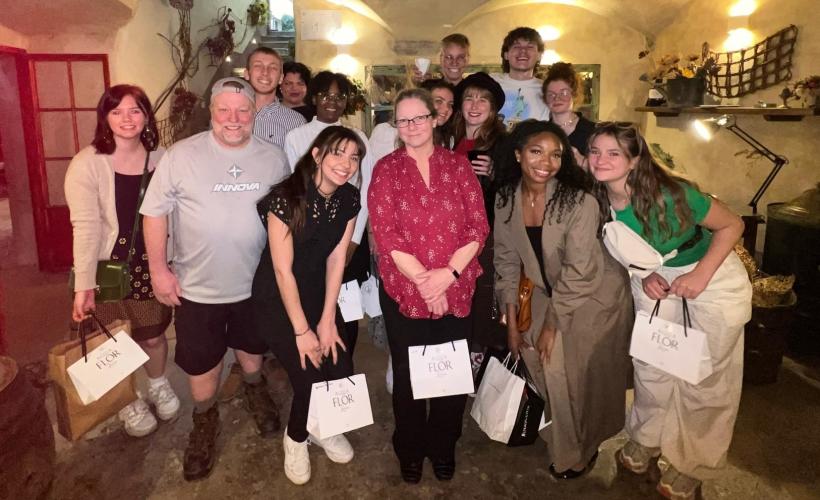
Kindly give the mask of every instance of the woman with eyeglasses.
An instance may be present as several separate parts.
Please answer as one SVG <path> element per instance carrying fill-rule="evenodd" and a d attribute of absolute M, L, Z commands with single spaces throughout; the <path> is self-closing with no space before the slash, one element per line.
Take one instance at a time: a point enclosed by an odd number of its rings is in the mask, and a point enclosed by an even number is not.
<path fill-rule="evenodd" d="M 548 471 L 557 479 L 576 479 L 593 469 L 602 442 L 620 432 L 624 424 L 625 395 L 629 373 L 628 344 L 633 321 L 633 311 L 627 273 L 607 252 L 599 236 L 601 221 L 597 202 L 590 191 L 592 180 L 576 165 L 567 137 L 557 124 L 527 119 L 517 124 L 498 159 L 498 190 L 494 220 L 496 289 L 507 315 L 507 335 L 509 351 L 524 362 L 530 376 L 549 405 L 547 418 L 553 424 L 542 432 L 552 462 Z M 534 284 L 531 301 L 532 321 L 528 330 L 521 332 L 518 327 L 519 281 L 522 267 Z"/>
<path fill-rule="evenodd" d="M 341 125 L 341 117 L 349 111 L 348 104 L 354 86 L 344 74 L 327 71 L 321 71 L 312 78 L 309 85 L 309 95 L 315 108 L 316 114 L 312 121 L 290 131 L 285 138 L 285 152 L 292 168 L 308 152 L 310 145 L 326 127 Z M 350 182 L 358 187 L 361 193 L 362 205 L 348 250 L 343 284 L 356 279 L 360 284 L 367 280 L 370 266 L 370 250 L 367 237 L 365 233 L 368 220 L 368 206 L 366 200 L 374 163 L 371 154 L 363 153 L 360 163 L 359 173 L 351 178 Z M 345 327 L 349 341 L 348 347 L 352 356 L 358 336 L 358 320 L 346 322 Z M 368 143 L 368 138 L 360 129 L 352 128 L 364 145 Z"/>
<path fill-rule="evenodd" d="M 588 140 L 595 127 L 594 123 L 586 118 L 579 112 L 574 111 L 574 99 L 578 96 L 579 84 L 577 74 L 571 63 L 557 62 L 550 66 L 542 86 L 542 94 L 545 102 L 550 112 L 550 121 L 560 126 L 568 136 L 577 163 L 583 168 L 587 168 L 586 158 L 588 147 Z"/>
<path fill-rule="evenodd" d="M 684 307 L 688 310 L 692 326 L 706 333 L 713 372 L 697 385 L 688 383 L 640 361 L 633 359 L 635 399 L 625 427 L 630 441 L 617 453 L 620 464 L 635 473 L 642 474 L 658 466 L 662 473 L 657 489 L 664 496 L 675 499 L 697 498 L 703 479 L 714 477 L 725 463 L 739 404 L 742 386 L 744 325 L 751 317 L 751 287 L 745 268 L 733 250 L 744 229 L 742 220 L 717 200 L 703 194 L 691 183 L 668 172 L 652 158 L 645 140 L 633 124 L 607 122 L 598 124 L 590 139 L 589 159 L 590 171 L 597 182 L 597 194 L 603 215 L 612 211 L 615 219 L 624 223 L 663 256 L 678 251 L 658 269 L 642 278 L 640 274 L 632 274 L 631 283 L 636 309 L 651 312 L 659 300 L 659 317 L 680 324 L 684 321 Z"/>
<path fill-rule="evenodd" d="M 343 434 L 321 439 L 308 433 L 307 424 L 312 383 L 327 380 L 335 380 L 353 374 L 349 339 L 341 329 L 342 318 L 337 305 L 346 255 L 360 206 L 358 190 L 347 182 L 356 174 L 366 145 L 354 131 L 340 126 L 331 126 L 322 130 L 296 165 L 293 174 L 277 185 L 256 206 L 268 233 L 268 242 L 254 276 L 251 299 L 254 309 L 254 321 L 259 336 L 266 340 L 287 371 L 294 393 L 288 424 L 283 438 L 285 475 L 295 484 L 304 484 L 311 478 L 311 468 L 308 453 L 308 440 L 322 448 L 330 460 L 337 463 L 346 463 L 353 459 L 354 450 Z"/>
<path fill-rule="evenodd" d="M 490 225 L 493 223 L 494 178 L 493 157 L 506 135 L 506 129 L 498 113 L 505 103 L 505 94 L 499 83 L 483 71 L 468 76 L 457 85 L 455 95 L 456 111 L 452 120 L 454 152 L 468 159 L 482 187 L 485 209 Z M 478 379 L 484 358 L 487 354 L 500 356 L 506 345 L 505 329 L 501 322 L 503 313 L 498 306 L 493 289 L 493 247 L 492 234 L 478 259 L 485 272 L 478 281 L 473 306 L 473 323 L 471 353 L 474 371 Z"/>
<path fill-rule="evenodd" d="M 466 158 L 435 144 L 434 135 L 437 114 L 431 94 L 423 89 L 407 89 L 398 94 L 395 103 L 395 124 L 403 145 L 377 163 L 368 195 L 371 208 L 371 226 L 376 244 L 383 287 L 380 291 L 380 302 L 384 315 L 394 370 L 393 409 L 395 424 L 393 443 L 403 480 L 411 484 L 421 481 L 424 458 L 430 458 L 437 480 L 451 480 L 455 472 L 455 445 L 461 434 L 466 395 L 414 400 L 410 379 L 408 351 L 409 346 L 438 344 L 469 338 L 471 329 L 472 301 L 476 280 L 483 272 L 477 258 L 489 232 L 480 185 Z"/>

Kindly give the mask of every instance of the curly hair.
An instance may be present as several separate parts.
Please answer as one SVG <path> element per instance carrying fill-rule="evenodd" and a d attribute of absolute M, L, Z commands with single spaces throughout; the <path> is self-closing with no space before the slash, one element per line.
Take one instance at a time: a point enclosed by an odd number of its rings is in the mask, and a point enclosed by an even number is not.
<path fill-rule="evenodd" d="M 557 124 L 530 119 L 517 124 L 503 145 L 497 157 L 496 176 L 497 208 L 502 208 L 515 201 L 515 192 L 522 179 L 522 170 L 515 153 L 522 152 L 532 137 L 542 133 L 552 134 L 559 141 L 562 151 L 560 168 L 555 176 L 557 186 L 547 203 L 544 215 L 544 221 L 560 223 L 564 215 L 568 213 L 579 203 L 585 193 L 590 193 L 592 179 L 576 163 L 569 141 L 564 131 Z M 509 223 L 512 216 L 511 212 L 505 223 Z"/>
<path fill-rule="evenodd" d="M 559 61 L 549 66 L 546 77 L 544 79 L 542 86 L 542 94 L 546 100 L 547 88 L 550 83 L 554 81 L 563 81 L 569 85 L 572 92 L 573 98 L 577 97 L 578 87 L 579 87 L 577 74 L 572 64 L 567 62 Z"/>
<path fill-rule="evenodd" d="M 590 148 L 597 137 L 606 136 L 614 138 L 628 162 L 637 158 L 637 162 L 626 178 L 626 186 L 636 217 L 643 227 L 643 236 L 650 237 L 650 223 L 656 221 L 661 235 L 666 238 L 680 235 L 695 224 L 693 213 L 687 202 L 683 184 L 698 188 L 695 184 L 688 180 L 672 174 L 659 164 L 652 156 L 646 142 L 635 124 L 627 122 L 602 122 L 597 125 L 588 142 Z M 602 216 L 608 218 L 610 205 L 605 185 L 596 181 L 592 192 L 598 199 Z M 665 195 L 671 196 L 679 229 L 674 235 L 668 220 Z"/>

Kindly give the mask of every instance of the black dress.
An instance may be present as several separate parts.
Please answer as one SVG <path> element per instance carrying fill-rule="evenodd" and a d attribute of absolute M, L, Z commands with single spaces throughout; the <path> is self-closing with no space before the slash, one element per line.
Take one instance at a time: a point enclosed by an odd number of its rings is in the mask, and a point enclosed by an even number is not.
<path fill-rule="evenodd" d="M 575 148 L 585 157 L 588 155 L 588 141 L 595 128 L 596 124 L 586 118 L 580 113 L 576 112 L 576 115 L 580 118 L 575 128 L 572 133 L 568 135 L 569 143 Z"/>
<path fill-rule="evenodd" d="M 257 335 L 269 345 L 288 373 L 294 394 L 288 426 L 288 434 L 295 442 L 303 442 L 307 437 L 306 424 L 312 383 L 349 376 L 352 372 L 350 356 L 339 347 L 337 365 L 327 358 L 318 371 L 306 360 L 307 370 L 302 370 L 292 324 L 285 308 L 276 279 L 268 242 L 260 259 L 252 285 L 253 318 Z M 305 226 L 293 237 L 293 258 L 292 269 L 298 289 L 300 302 L 310 328 L 315 332 L 323 310 L 326 286 L 325 279 L 327 259 L 343 237 L 348 222 L 356 216 L 360 208 L 359 191 L 350 184 L 341 185 L 329 199 L 322 198 L 311 181 L 306 196 Z M 287 224 L 292 214 L 288 201 L 271 192 L 258 203 L 257 209 L 267 231 L 267 217 L 272 214 Z M 343 319 L 337 306 L 336 311 L 336 324 L 339 335 L 346 344 Z"/>

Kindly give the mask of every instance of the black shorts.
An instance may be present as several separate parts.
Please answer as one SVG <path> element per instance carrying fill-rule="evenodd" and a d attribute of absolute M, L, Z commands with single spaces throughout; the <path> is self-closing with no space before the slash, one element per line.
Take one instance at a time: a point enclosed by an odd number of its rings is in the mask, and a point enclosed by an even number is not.
<path fill-rule="evenodd" d="M 212 369 L 220 363 L 229 347 L 253 354 L 264 354 L 268 346 L 255 335 L 253 319 L 253 310 L 250 299 L 234 303 L 214 304 L 197 303 L 180 297 L 181 305 L 175 308 L 175 320 L 176 338 L 175 361 L 188 375 L 201 375 Z"/>

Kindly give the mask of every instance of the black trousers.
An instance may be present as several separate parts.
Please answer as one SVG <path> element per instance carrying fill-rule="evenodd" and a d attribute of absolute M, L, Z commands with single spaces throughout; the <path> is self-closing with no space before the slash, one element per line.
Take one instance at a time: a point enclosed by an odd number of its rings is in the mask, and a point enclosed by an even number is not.
<path fill-rule="evenodd" d="M 393 390 L 393 407 L 395 422 L 393 438 L 394 451 L 401 462 L 420 462 L 425 456 L 435 460 L 454 460 L 456 442 L 462 434 L 462 422 L 467 396 L 462 395 L 434 398 L 427 400 L 414 400 L 410 381 L 408 347 L 418 345 L 434 345 L 449 341 L 465 339 L 469 337 L 471 322 L 469 318 L 459 318 L 449 315 L 439 319 L 410 319 L 401 314 L 397 303 L 380 289 L 380 304 L 382 308 L 392 360 L 394 381 Z"/>
<path fill-rule="evenodd" d="M 334 380 L 352 375 L 351 356 L 337 345 L 337 364 L 333 364 L 332 357 L 325 358 L 318 371 L 306 357 L 306 371 L 301 366 L 295 336 L 288 331 L 276 336 L 271 341 L 270 348 L 287 372 L 293 391 L 293 398 L 287 426 L 287 435 L 296 442 L 302 442 L 307 439 L 308 433 L 306 429 L 312 384 L 327 380 Z M 349 346 L 343 325 L 337 318 L 338 332 L 344 343 Z"/>

